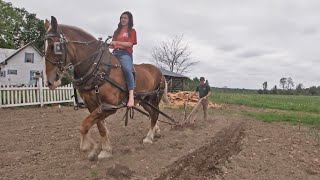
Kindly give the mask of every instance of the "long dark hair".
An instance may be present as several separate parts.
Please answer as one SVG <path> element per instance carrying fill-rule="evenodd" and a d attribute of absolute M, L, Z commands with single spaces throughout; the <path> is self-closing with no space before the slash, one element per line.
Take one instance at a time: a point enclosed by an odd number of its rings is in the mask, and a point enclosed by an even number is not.
<path fill-rule="evenodd" d="M 128 34 L 129 38 L 131 35 L 131 31 L 134 24 L 133 23 L 133 17 L 131 13 L 132 12 L 126 11 L 122 13 L 120 17 L 120 22 L 118 23 L 118 27 L 115 31 L 113 35 L 113 39 L 116 39 L 117 35 L 119 34 L 122 27 L 121 22 L 121 16 L 123 15 L 127 15 L 129 19 L 128 26 Z"/>

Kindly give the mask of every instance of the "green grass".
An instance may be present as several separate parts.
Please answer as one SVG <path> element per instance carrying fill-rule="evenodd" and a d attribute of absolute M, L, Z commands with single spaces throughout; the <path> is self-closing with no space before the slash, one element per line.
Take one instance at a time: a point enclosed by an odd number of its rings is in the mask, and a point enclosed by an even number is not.
<path fill-rule="evenodd" d="M 213 92 L 213 94 L 210 98 L 211 101 L 230 104 L 235 104 L 242 105 L 259 108 L 277 109 L 282 110 L 298 111 L 307 112 L 320 113 L 320 96 L 305 96 L 283 95 L 270 95 L 252 94 L 248 94 L 226 93 L 217 93 Z"/>
<path fill-rule="evenodd" d="M 265 122 L 287 122 L 289 123 L 296 124 L 300 123 L 309 125 L 318 126 L 320 125 L 320 114 L 304 114 L 297 112 L 242 112 L 242 114 L 246 116 L 253 117 L 256 119 L 261 120 Z"/>
<path fill-rule="evenodd" d="M 250 107 L 268 109 L 274 109 L 264 111 L 248 110 L 240 114 L 267 122 L 288 122 L 294 124 L 300 123 L 309 125 L 320 126 L 320 96 L 305 96 L 283 95 L 275 95 L 253 94 L 227 93 L 217 92 L 213 92 L 213 94 L 210 98 L 210 101 L 221 103 L 242 105 Z"/>

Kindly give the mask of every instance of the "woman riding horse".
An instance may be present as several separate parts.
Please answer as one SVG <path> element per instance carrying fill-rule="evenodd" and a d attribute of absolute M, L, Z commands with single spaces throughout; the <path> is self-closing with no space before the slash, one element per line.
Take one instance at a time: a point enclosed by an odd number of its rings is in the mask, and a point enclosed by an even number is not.
<path fill-rule="evenodd" d="M 104 119 L 117 111 L 121 107 L 123 107 L 128 93 L 126 86 L 125 76 L 118 59 L 110 53 L 108 44 L 98 40 L 88 33 L 76 27 L 58 24 L 55 17 L 51 17 L 51 24 L 47 19 L 45 25 L 46 32 L 45 53 L 45 60 L 47 83 L 50 89 L 55 89 L 59 84 L 61 78 L 61 74 L 69 69 L 74 69 L 74 77 L 73 84 L 79 92 L 90 113 L 80 124 L 80 149 L 84 151 L 89 151 L 88 159 L 95 159 L 96 153 L 98 147 L 95 142 L 89 137 L 88 132 L 93 125 L 96 123 L 101 137 L 101 151 L 97 158 L 106 158 L 112 156 L 112 150 L 107 129 L 104 123 Z M 160 70 L 156 67 L 150 64 L 143 64 L 139 65 L 135 65 L 136 77 L 136 86 L 135 90 L 137 95 L 135 100 L 147 111 L 151 119 L 151 123 L 149 131 L 142 143 L 152 143 L 155 135 L 158 134 L 160 130 L 157 123 L 159 112 L 158 110 L 161 97 L 167 98 L 166 93 L 166 81 Z M 115 46 L 119 45 L 127 47 L 121 43 L 117 44 L 115 40 L 112 44 Z"/>
<path fill-rule="evenodd" d="M 132 28 L 133 26 L 133 17 L 131 13 L 127 11 L 123 13 L 122 13 L 120 17 L 120 21 L 118 25 L 118 27 L 114 33 L 113 37 L 113 41 L 111 43 L 111 48 L 114 48 L 113 53 L 118 59 L 120 62 L 122 66 L 125 76 L 129 93 L 129 97 L 128 101 L 127 106 L 130 107 L 134 106 L 134 78 L 132 73 L 133 65 L 133 59 L 132 55 L 133 51 L 133 45 L 137 45 L 136 31 Z"/>

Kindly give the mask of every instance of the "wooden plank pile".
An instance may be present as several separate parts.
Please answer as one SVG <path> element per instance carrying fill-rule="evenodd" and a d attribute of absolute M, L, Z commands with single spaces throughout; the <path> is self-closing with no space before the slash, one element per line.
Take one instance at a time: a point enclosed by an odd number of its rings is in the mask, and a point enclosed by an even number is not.
<path fill-rule="evenodd" d="M 190 106 L 194 107 L 197 103 L 199 99 L 198 98 L 197 94 L 193 94 L 195 93 L 191 91 L 180 91 L 178 92 L 168 93 L 168 98 L 171 104 L 179 106 L 182 105 L 184 105 L 185 102 Z M 221 107 L 221 105 L 211 102 L 209 102 L 209 107 Z"/>

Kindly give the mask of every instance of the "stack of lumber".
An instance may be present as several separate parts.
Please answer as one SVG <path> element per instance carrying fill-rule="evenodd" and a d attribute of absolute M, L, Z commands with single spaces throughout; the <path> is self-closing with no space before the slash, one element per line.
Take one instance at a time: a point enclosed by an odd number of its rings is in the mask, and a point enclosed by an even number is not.
<path fill-rule="evenodd" d="M 176 105 L 184 105 L 185 101 L 189 106 L 195 106 L 197 103 L 199 99 L 196 93 L 195 95 L 194 92 L 188 91 L 180 91 L 178 92 L 168 93 L 168 98 L 171 103 L 171 104 Z M 209 107 L 219 107 L 222 105 L 215 104 L 217 103 L 209 102 Z"/>

